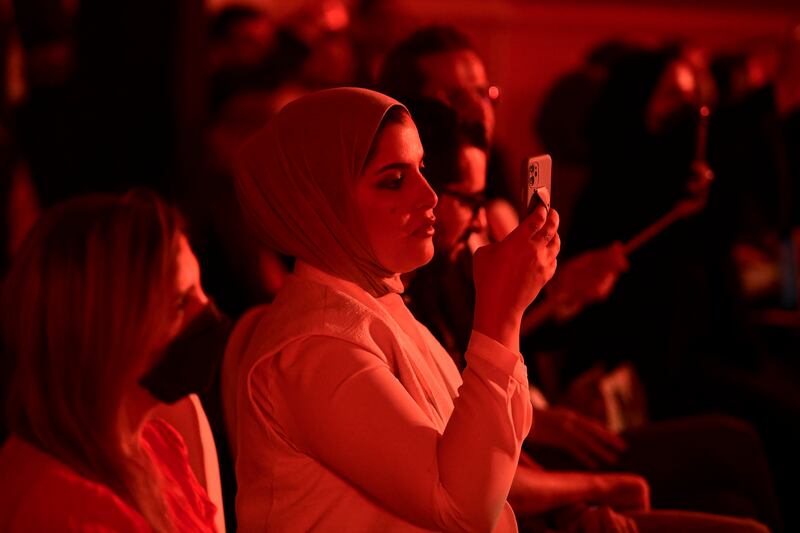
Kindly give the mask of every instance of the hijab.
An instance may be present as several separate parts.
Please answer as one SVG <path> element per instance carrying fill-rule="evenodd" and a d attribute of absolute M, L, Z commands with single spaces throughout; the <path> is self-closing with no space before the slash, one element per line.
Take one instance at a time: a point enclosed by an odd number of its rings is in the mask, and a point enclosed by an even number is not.
<path fill-rule="evenodd" d="M 396 107 L 405 109 L 399 102 L 380 93 L 360 88 L 337 88 L 312 93 L 288 104 L 267 125 L 244 144 L 235 160 L 236 188 L 244 214 L 257 238 L 272 248 L 310 264 L 337 277 L 354 282 L 375 297 L 403 290 L 398 276 L 381 265 L 369 243 L 365 228 L 355 204 L 354 191 L 380 127 L 388 111 Z"/>

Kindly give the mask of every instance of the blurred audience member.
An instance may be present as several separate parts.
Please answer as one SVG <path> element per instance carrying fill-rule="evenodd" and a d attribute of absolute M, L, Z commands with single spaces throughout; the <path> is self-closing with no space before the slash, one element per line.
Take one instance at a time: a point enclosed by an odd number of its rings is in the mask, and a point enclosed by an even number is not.
<path fill-rule="evenodd" d="M 9 402 L 9 424 L 12 435 L 0 452 L 0 470 L 4 481 L 0 509 L 0 523 L 6 531 L 54 530 L 95 528 L 131 531 L 214 531 L 214 507 L 190 470 L 182 437 L 166 423 L 149 415 L 160 402 L 139 382 L 164 355 L 188 322 L 203 308 L 203 295 L 196 278 L 186 274 L 196 262 L 181 229 L 176 213 L 151 194 L 133 193 L 123 197 L 95 196 L 76 199 L 55 207 L 42 217 L 15 259 L 3 291 L 3 339 L 15 363 Z"/>
<path fill-rule="evenodd" d="M 643 473 L 652 486 L 653 502 L 656 507 L 682 508 L 759 518 L 775 528 L 780 528 L 769 472 L 758 437 L 747 424 L 724 417 L 698 417 L 644 427 L 619 436 L 611 432 L 600 422 L 560 406 L 548 406 L 542 396 L 531 393 L 536 425 L 526 440 L 526 447 L 540 463 L 558 470 L 597 470 Z M 482 204 L 485 181 L 486 153 L 470 135 L 468 129 L 459 126 L 455 112 L 434 100 L 415 100 L 408 103 L 418 126 L 426 157 L 425 175 L 439 197 L 436 213 L 435 255 L 431 262 L 410 275 L 405 296 L 410 308 L 443 344 L 461 369 L 464 365 L 462 347 L 456 342 L 457 334 L 468 320 L 474 305 L 469 241 L 475 237 L 486 239 L 486 227 Z M 616 483 L 631 482 L 635 477 L 602 479 L 598 474 L 580 475 L 574 472 L 559 479 L 557 472 L 532 474 L 524 461 L 519 466 L 521 479 L 535 479 L 540 475 L 576 485 L 593 480 L 613 487 Z M 516 510 L 533 508 L 526 498 L 533 496 L 523 481 L 511 487 Z M 662 456 L 671 455 L 670 469 L 662 469 Z M 744 455 L 751 458 L 750 464 L 742 465 L 739 458 Z"/>
<path fill-rule="evenodd" d="M 243 223 L 233 190 L 232 163 L 236 151 L 243 141 L 262 126 L 286 104 L 314 89 L 325 87 L 350 84 L 356 69 L 350 41 L 351 7 L 349 2 L 334 0 L 271 7 L 269 11 L 243 5 L 228 7 L 215 15 L 211 23 L 212 121 L 208 129 L 207 142 L 210 174 L 205 185 L 195 196 L 191 213 L 205 278 L 209 291 L 227 314 L 237 317 L 251 306 L 271 300 L 285 281 L 291 262 L 258 242 Z"/>
<path fill-rule="evenodd" d="M 506 174 L 493 143 L 495 130 L 495 115 L 493 107 L 499 94 L 498 89 L 490 85 L 484 63 L 467 36 L 452 26 L 429 26 L 417 30 L 396 45 L 385 57 L 377 81 L 378 89 L 402 101 L 420 97 L 434 98 L 452 107 L 458 112 L 459 120 L 475 131 L 474 135 L 482 139 L 481 144 L 492 147 L 492 160 L 488 170 L 492 177 L 494 197 L 510 197 L 506 191 Z"/>
<path fill-rule="evenodd" d="M 499 160 L 493 149 L 495 124 L 494 101 L 497 96 L 497 88 L 489 85 L 484 64 L 467 37 L 452 26 L 432 26 L 416 31 L 396 46 L 386 57 L 377 83 L 383 91 L 403 101 L 410 101 L 422 97 L 439 101 L 455 110 L 461 127 L 468 129 L 475 145 L 487 149 L 491 154 L 487 169 L 485 208 L 482 212 L 488 228 L 487 234 L 491 241 L 499 241 L 517 226 L 519 220 L 513 205 L 517 202 L 508 202 L 507 195 L 490 192 L 494 186 L 503 189 L 504 177 L 501 167 L 492 163 Z M 546 303 L 535 306 L 527 315 L 523 324 L 523 337 L 550 320 L 569 320 L 586 306 L 604 299 L 612 289 L 617 278 L 625 269 L 627 264 L 616 244 L 602 249 L 593 250 L 592 255 L 562 268 L 553 286 L 555 290 L 548 292 Z M 464 331 L 469 332 L 469 324 L 464 324 L 464 330 L 460 330 L 458 341 L 463 351 Z M 588 258 L 600 259 L 600 268 Z M 473 240 L 472 250 L 481 242 Z"/>
<path fill-rule="evenodd" d="M 646 389 L 648 410 L 655 419 L 707 412 L 724 412 L 750 421 L 763 437 L 776 480 L 788 529 L 794 529 L 789 497 L 798 466 L 796 458 L 797 435 L 778 420 L 800 417 L 800 397 L 791 374 L 770 372 L 772 360 L 747 320 L 733 253 L 735 229 L 741 216 L 732 202 L 731 188 L 739 187 L 728 175 L 728 164 L 754 169 L 748 180 L 770 167 L 748 159 L 749 149 L 719 149 L 721 139 L 752 134 L 746 120 L 737 125 L 727 119 L 723 109 L 712 111 L 708 132 L 708 159 L 718 175 L 708 194 L 706 210 L 674 224 L 629 256 L 631 268 L 601 309 L 588 310 L 565 328 L 551 332 L 553 340 L 570 345 L 563 372 L 568 380 L 601 360 L 607 368 L 627 359 L 633 361 Z M 626 242 L 682 201 L 709 166 L 701 164 L 705 142 L 702 108 L 709 93 L 700 86 L 708 77 L 694 74 L 698 66 L 683 58 L 681 49 L 672 48 L 631 50 L 609 65 L 609 78 L 595 104 L 588 123 L 590 181 L 578 205 L 566 248 L 573 254 L 619 238 Z M 781 210 L 773 203 L 772 215 Z M 768 138 L 759 142 L 775 146 Z"/>
<path fill-rule="evenodd" d="M 590 113 L 587 129 L 590 180 L 577 205 L 568 246 L 573 255 L 619 240 L 627 241 L 670 210 L 685 196 L 696 155 L 699 113 L 697 81 L 692 66 L 674 51 L 627 50 L 614 59 L 608 67 L 608 78 Z M 696 219 L 678 223 L 630 257 L 631 267 L 602 308 L 587 311 L 579 318 L 581 335 L 567 363 L 582 370 L 588 368 L 585 357 L 602 358 L 612 365 L 627 359 L 637 360 L 646 379 L 656 376 L 676 353 L 686 358 L 709 344 L 722 348 L 715 344 L 723 331 L 720 323 L 714 330 L 713 325 L 732 313 L 725 305 L 731 294 L 722 284 L 726 278 L 707 272 L 714 265 L 714 273 L 725 272 L 716 253 L 723 245 L 716 241 L 703 242 L 702 227 Z M 722 307 L 719 314 L 710 310 L 714 306 Z M 737 343 L 736 348 L 744 350 L 747 344 Z M 641 320 L 646 309 L 647 320 Z"/>
<path fill-rule="evenodd" d="M 792 229 L 800 225 L 800 158 L 797 154 L 800 146 L 800 81 L 800 38 L 796 29 L 784 43 L 762 43 L 754 50 L 718 58 L 715 70 L 726 98 L 717 115 L 711 145 L 711 155 L 719 177 L 719 218 L 726 222 L 718 225 L 721 233 L 734 243 L 733 251 L 744 293 L 750 301 L 761 306 L 797 308 L 798 300 L 797 263 L 797 244 L 794 240 Z"/>

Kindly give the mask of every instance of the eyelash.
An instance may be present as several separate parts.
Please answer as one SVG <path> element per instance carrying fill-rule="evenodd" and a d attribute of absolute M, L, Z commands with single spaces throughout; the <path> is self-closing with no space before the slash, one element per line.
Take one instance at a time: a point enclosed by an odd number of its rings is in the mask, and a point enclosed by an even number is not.
<path fill-rule="evenodd" d="M 405 178 L 403 173 L 397 173 L 385 179 L 380 182 L 379 187 L 383 189 L 396 190 L 401 188 Z"/>
<path fill-rule="evenodd" d="M 379 184 L 379 188 L 391 190 L 397 190 L 401 188 L 405 180 L 405 176 L 403 172 L 399 172 L 383 180 Z M 421 161 L 419 168 L 420 173 L 424 175 L 425 164 Z"/>

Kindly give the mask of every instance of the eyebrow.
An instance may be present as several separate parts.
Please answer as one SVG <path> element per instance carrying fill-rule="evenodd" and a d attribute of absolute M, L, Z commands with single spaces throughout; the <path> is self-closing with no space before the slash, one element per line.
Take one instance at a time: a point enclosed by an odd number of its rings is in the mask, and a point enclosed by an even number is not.
<path fill-rule="evenodd" d="M 396 163 L 392 163 L 385 165 L 377 170 L 376 173 L 379 174 L 389 170 L 393 170 L 397 169 L 398 170 L 410 167 L 411 165 L 407 163 L 398 162 Z"/>
<path fill-rule="evenodd" d="M 375 174 L 381 174 L 386 171 L 391 170 L 400 170 L 411 167 L 416 166 L 411 163 L 401 162 L 396 162 L 385 165 L 377 170 Z M 420 165 L 424 159 L 424 153 L 423 156 L 420 160 Z"/>

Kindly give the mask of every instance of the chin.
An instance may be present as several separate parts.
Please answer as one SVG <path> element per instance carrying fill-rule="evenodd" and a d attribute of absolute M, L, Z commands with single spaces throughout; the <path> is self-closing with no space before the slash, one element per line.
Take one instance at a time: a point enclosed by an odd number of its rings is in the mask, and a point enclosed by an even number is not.
<path fill-rule="evenodd" d="M 408 247 L 402 257 L 395 262 L 396 267 L 392 270 L 398 273 L 405 273 L 410 272 L 419 268 L 430 262 L 434 254 L 434 248 L 433 241 L 430 237 L 422 243 Z"/>
<path fill-rule="evenodd" d="M 434 256 L 435 248 L 432 239 L 428 241 L 428 242 L 422 254 L 421 261 L 417 268 L 423 266 L 431 261 Z"/>

